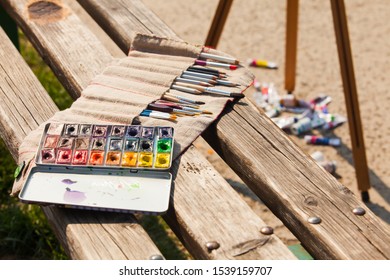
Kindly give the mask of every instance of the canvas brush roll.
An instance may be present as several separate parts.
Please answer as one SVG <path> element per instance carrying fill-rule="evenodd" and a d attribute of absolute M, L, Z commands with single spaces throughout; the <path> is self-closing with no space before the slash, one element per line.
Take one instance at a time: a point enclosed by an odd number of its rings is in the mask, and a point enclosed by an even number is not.
<path fill-rule="evenodd" d="M 224 56 L 230 56 L 215 50 L 189 44 L 185 42 L 149 35 L 137 34 L 132 43 L 128 56 L 118 60 L 104 69 L 102 73 L 94 77 L 86 88 L 81 92 L 81 97 L 74 102 L 70 108 L 55 114 L 47 123 L 82 123 L 121 124 L 125 125 L 136 124 L 146 126 L 172 126 L 175 131 L 175 142 L 173 154 L 173 159 L 178 157 L 220 114 L 228 101 L 234 99 L 210 94 L 194 95 L 171 89 L 172 82 L 192 65 L 202 51 Z M 140 116 L 141 112 L 151 103 L 161 98 L 166 92 L 204 102 L 203 109 L 214 113 L 195 117 L 187 116 L 178 118 L 174 121 L 149 118 Z M 27 135 L 19 149 L 19 163 L 25 162 L 24 170 L 15 181 L 12 192 L 13 196 L 19 192 L 24 181 L 34 163 L 34 158 L 46 123 L 42 123 L 38 128 Z M 223 69 L 229 76 L 230 81 L 240 84 L 235 90 L 242 92 L 253 82 L 253 75 L 244 67 L 238 67 L 237 71 Z M 217 86 L 215 88 L 226 88 L 223 86 Z"/>

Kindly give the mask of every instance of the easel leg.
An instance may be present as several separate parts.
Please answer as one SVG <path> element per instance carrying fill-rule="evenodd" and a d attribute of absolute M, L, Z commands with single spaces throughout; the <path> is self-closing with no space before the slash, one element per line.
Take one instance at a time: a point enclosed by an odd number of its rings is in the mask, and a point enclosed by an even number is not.
<path fill-rule="evenodd" d="M 205 42 L 205 46 L 216 48 L 218 43 L 224 26 L 231 6 L 233 1 L 234 0 L 220 0 L 216 11 L 210 28 L 208 34 L 207 38 Z"/>
<path fill-rule="evenodd" d="M 355 77 L 350 44 L 344 0 L 331 0 L 331 4 L 338 51 L 342 78 L 350 132 L 352 145 L 352 149 L 357 180 L 358 188 L 362 193 L 362 197 L 363 201 L 369 201 L 368 189 L 370 188 L 368 169 L 366 157 L 364 141 L 358 99 Z"/>
<path fill-rule="evenodd" d="M 296 67 L 297 47 L 297 43 L 298 21 L 298 14 L 299 0 L 287 0 L 287 6 L 286 29 L 286 34 L 285 67 L 285 88 L 288 93 L 292 93 L 295 88 Z"/>

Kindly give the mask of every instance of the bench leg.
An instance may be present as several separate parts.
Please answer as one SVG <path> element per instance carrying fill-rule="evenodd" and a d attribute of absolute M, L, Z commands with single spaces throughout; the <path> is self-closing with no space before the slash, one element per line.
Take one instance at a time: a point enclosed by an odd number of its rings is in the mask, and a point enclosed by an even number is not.
<path fill-rule="evenodd" d="M 298 14 L 299 0 L 287 0 L 286 27 L 286 34 L 285 57 L 285 88 L 288 93 L 292 93 L 295 88 L 296 66 L 297 49 L 298 19 Z"/>
<path fill-rule="evenodd" d="M 220 0 L 216 11 L 210 28 L 205 42 L 205 46 L 216 48 L 218 43 L 224 26 L 231 6 L 233 1 L 234 0 Z"/>
<path fill-rule="evenodd" d="M 369 199 L 368 190 L 370 186 L 367 162 L 360 114 L 357 91 L 352 57 L 348 29 L 345 9 L 344 0 L 331 0 L 331 4 L 335 31 L 338 50 L 340 66 L 343 84 L 347 113 L 352 145 L 352 149 L 357 180 L 358 188 L 361 192 L 363 201 L 367 202 Z"/>

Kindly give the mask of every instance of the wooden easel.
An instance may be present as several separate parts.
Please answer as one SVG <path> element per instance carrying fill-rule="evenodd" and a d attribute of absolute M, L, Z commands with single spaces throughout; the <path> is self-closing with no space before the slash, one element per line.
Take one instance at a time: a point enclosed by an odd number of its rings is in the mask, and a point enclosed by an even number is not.
<path fill-rule="evenodd" d="M 330 0 L 334 24 L 337 46 L 345 99 L 352 145 L 352 150 L 358 187 L 361 192 L 362 200 L 366 202 L 370 200 L 368 191 L 370 187 L 369 175 L 364 142 L 363 131 L 361 122 L 357 91 L 352 57 L 349 36 L 344 0 Z M 295 88 L 297 45 L 299 0 L 287 0 L 287 6 L 285 68 L 285 88 L 288 93 L 292 93 Z M 233 0 L 220 0 L 206 40 L 205 45 L 216 48 L 229 12 Z"/>

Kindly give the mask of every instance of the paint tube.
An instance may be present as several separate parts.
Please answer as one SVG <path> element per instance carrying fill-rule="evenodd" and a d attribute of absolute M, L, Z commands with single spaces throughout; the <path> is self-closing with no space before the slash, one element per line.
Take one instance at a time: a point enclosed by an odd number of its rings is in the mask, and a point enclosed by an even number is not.
<path fill-rule="evenodd" d="M 268 88 L 268 96 L 267 100 L 270 105 L 278 106 L 279 104 L 280 97 L 276 89 L 276 88 L 273 83 L 271 83 Z"/>
<path fill-rule="evenodd" d="M 284 112 L 292 113 L 297 114 L 301 114 L 305 112 L 306 112 L 307 108 L 295 107 L 288 107 L 290 108 L 285 107 L 281 107 L 281 110 Z"/>
<path fill-rule="evenodd" d="M 337 166 L 337 162 L 335 161 L 329 161 L 325 160 L 325 158 L 322 152 L 318 151 L 315 152 L 311 154 L 311 156 L 318 164 L 328 172 L 333 175 L 335 174 Z"/>
<path fill-rule="evenodd" d="M 320 94 L 319 96 L 311 100 L 310 99 L 310 103 L 314 105 L 318 104 L 321 105 L 325 104 L 325 105 L 329 104 L 332 100 L 331 97 L 328 96 L 324 94 Z"/>
<path fill-rule="evenodd" d="M 299 120 L 295 117 L 284 117 L 282 118 L 274 118 L 273 120 L 278 127 L 282 129 L 286 129 L 290 128 L 293 124 L 297 122 Z"/>
<path fill-rule="evenodd" d="M 326 123 L 325 120 L 319 117 L 318 114 L 314 114 L 312 119 L 311 122 L 311 127 L 314 128 L 320 127 L 324 125 Z"/>
<path fill-rule="evenodd" d="M 272 108 L 266 111 L 265 113 L 269 118 L 273 118 L 279 116 L 280 114 L 280 109 L 277 107 L 272 107 Z"/>
<path fill-rule="evenodd" d="M 265 100 L 264 96 L 261 91 L 257 91 L 257 89 L 253 94 L 253 98 L 255 102 L 256 105 L 264 109 L 265 108 L 269 105 L 268 104 Z"/>
<path fill-rule="evenodd" d="M 291 132 L 296 135 L 299 135 L 312 129 L 311 120 L 310 118 L 306 117 L 305 117 L 301 119 L 296 123 L 291 126 Z"/>
<path fill-rule="evenodd" d="M 311 104 L 308 102 L 302 99 L 298 99 L 298 106 L 302 108 L 312 108 Z"/>
<path fill-rule="evenodd" d="M 255 79 L 253 83 L 253 85 L 255 89 L 255 90 L 260 92 L 262 91 L 262 87 L 260 82 L 259 81 Z"/>
<path fill-rule="evenodd" d="M 329 130 L 333 128 L 342 124 L 342 123 L 346 122 L 347 119 L 344 117 L 340 115 L 334 115 L 333 118 L 333 120 L 327 121 L 322 127 L 322 129 L 327 130 Z"/>
<path fill-rule="evenodd" d="M 293 94 L 289 94 L 281 97 L 279 103 L 280 101 L 280 105 L 287 108 L 296 107 L 299 105 L 298 101 Z"/>
<path fill-rule="evenodd" d="M 320 137 L 313 135 L 305 135 L 304 138 L 305 142 L 309 144 L 320 145 L 321 145 L 340 146 L 341 142 L 342 141 L 338 138 L 332 138 Z"/>
<path fill-rule="evenodd" d="M 319 151 L 316 151 L 310 155 L 315 161 L 320 162 L 325 161 L 325 157 L 323 153 Z"/>
<path fill-rule="evenodd" d="M 337 165 L 336 161 L 327 161 L 319 163 L 321 167 L 322 167 L 331 174 L 335 174 L 337 166 Z"/>

